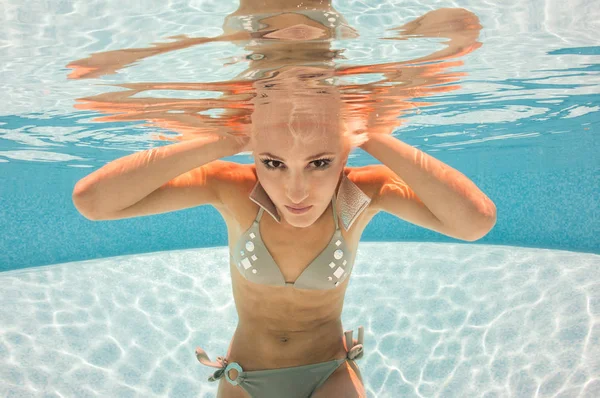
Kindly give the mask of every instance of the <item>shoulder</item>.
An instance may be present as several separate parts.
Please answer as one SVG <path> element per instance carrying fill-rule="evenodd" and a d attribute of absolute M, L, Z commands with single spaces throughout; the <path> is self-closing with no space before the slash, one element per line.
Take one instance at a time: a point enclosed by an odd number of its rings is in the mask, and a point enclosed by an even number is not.
<path fill-rule="evenodd" d="M 232 194 L 247 189 L 251 190 L 257 180 L 255 166 L 252 164 L 243 164 L 232 162 L 218 160 L 209 163 L 210 171 L 209 173 L 219 194 L 222 195 Z"/>
<path fill-rule="evenodd" d="M 389 179 L 391 171 L 390 169 L 383 165 L 367 165 L 369 166 L 355 167 L 347 167 L 343 170 L 348 179 L 360 188 L 371 200 L 375 199 L 380 190 L 382 185 Z"/>
<path fill-rule="evenodd" d="M 249 195 L 257 181 L 256 169 L 254 164 L 243 164 L 232 162 L 218 160 L 210 163 L 210 177 L 219 199 L 220 207 L 216 209 L 223 213 L 227 213 L 233 215 L 245 208 L 253 204 L 248 198 Z"/>
<path fill-rule="evenodd" d="M 370 203 L 365 213 L 369 215 L 368 219 L 378 213 L 380 209 L 375 205 L 382 188 L 389 179 L 391 175 L 391 170 L 383 165 L 366 165 L 368 166 L 356 167 L 347 167 L 343 170 L 348 179 L 358 187 L 363 193 L 369 197 Z"/>

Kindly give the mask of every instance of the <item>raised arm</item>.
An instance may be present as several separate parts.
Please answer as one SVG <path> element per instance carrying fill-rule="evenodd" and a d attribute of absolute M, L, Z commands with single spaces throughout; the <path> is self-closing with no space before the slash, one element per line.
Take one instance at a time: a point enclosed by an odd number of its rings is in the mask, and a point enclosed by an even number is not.
<path fill-rule="evenodd" d="M 429 12 L 418 18 L 393 30 L 398 32 L 398 36 L 385 38 L 389 40 L 404 40 L 421 37 L 437 37 L 450 39 L 444 43 L 445 47 L 426 56 L 400 62 L 394 62 L 371 65 L 345 66 L 337 68 L 336 75 L 341 76 L 359 74 L 384 74 L 384 79 L 358 86 L 349 84 L 341 89 L 355 100 L 348 104 L 347 108 L 348 119 L 361 128 L 373 133 L 389 134 L 403 122 L 399 117 L 405 110 L 428 105 L 426 102 L 415 102 L 415 98 L 424 98 L 438 93 L 452 91 L 461 87 L 457 84 L 450 84 L 459 80 L 466 73 L 462 72 L 449 72 L 450 68 L 462 65 L 461 57 L 479 48 L 482 44 L 477 40 L 482 27 L 476 15 L 469 11 L 461 8 L 444 8 Z"/>
<path fill-rule="evenodd" d="M 249 33 L 245 32 L 238 32 L 228 35 L 222 35 L 212 38 L 204 37 L 192 38 L 182 35 L 167 37 L 176 41 L 164 43 L 152 43 L 151 47 L 143 48 L 136 48 L 108 51 L 95 53 L 86 58 L 74 61 L 67 65 L 68 68 L 75 69 L 67 77 L 73 79 L 94 78 L 116 73 L 120 69 L 142 59 L 172 51 L 183 49 L 199 44 L 217 41 L 227 41 L 244 40 L 249 38 Z"/>
<path fill-rule="evenodd" d="M 219 186 L 220 176 L 227 174 L 223 170 L 236 164 L 227 162 L 214 162 L 220 158 L 233 155 L 245 149 L 248 139 L 236 137 L 227 137 L 212 135 L 135 153 L 113 161 L 77 182 L 74 188 L 72 197 L 74 205 L 80 213 L 90 220 L 103 220 L 123 218 L 162 213 L 205 204 L 220 205 Z M 230 174 L 231 170 L 225 170 Z"/>
<path fill-rule="evenodd" d="M 444 43 L 446 47 L 429 55 L 416 59 L 410 60 L 410 64 L 443 60 L 445 59 L 458 57 L 467 54 L 480 47 L 481 43 L 477 41 L 482 26 L 479 22 L 478 18 L 474 13 L 462 8 L 442 8 L 431 11 L 420 17 L 406 24 L 390 30 L 399 32 L 399 36 L 388 38 L 390 40 L 405 40 L 416 37 L 427 37 L 448 38 L 449 40 Z"/>

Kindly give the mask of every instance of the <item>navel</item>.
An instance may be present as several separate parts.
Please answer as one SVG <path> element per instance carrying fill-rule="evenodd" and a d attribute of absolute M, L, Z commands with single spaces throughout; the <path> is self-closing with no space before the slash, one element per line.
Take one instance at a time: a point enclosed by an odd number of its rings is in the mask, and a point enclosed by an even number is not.
<path fill-rule="evenodd" d="M 279 334 L 278 339 L 281 343 L 287 343 L 290 339 L 290 337 L 288 333 L 283 332 Z"/>

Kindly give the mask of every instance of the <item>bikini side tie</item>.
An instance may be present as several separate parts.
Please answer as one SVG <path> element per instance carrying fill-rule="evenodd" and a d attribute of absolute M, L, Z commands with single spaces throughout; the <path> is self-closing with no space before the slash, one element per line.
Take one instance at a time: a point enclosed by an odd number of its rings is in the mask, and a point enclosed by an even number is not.
<path fill-rule="evenodd" d="M 358 335 L 357 344 L 353 346 L 353 340 L 352 336 L 353 334 L 353 330 L 346 331 L 344 332 L 347 351 L 347 358 L 353 360 L 362 358 L 364 350 L 364 327 L 360 326 L 358 329 Z M 348 347 L 352 347 L 349 350 Z"/>

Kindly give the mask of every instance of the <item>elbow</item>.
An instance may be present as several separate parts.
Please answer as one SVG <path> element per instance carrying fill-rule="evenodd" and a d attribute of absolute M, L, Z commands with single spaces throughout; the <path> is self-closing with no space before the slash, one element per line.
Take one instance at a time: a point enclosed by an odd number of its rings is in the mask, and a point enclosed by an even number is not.
<path fill-rule="evenodd" d="M 76 210 L 84 217 L 89 220 L 93 220 L 91 213 L 87 210 L 81 197 L 73 193 L 72 198 L 72 202 Z"/>
<path fill-rule="evenodd" d="M 474 242 L 483 238 L 492 230 L 496 223 L 496 217 L 494 213 L 493 217 L 486 217 L 480 224 L 477 228 L 472 229 L 469 235 L 465 236 L 463 240 L 471 242 Z"/>
<path fill-rule="evenodd" d="M 492 230 L 496 223 L 497 219 L 497 212 L 495 204 L 488 198 L 486 197 L 484 202 L 484 206 L 480 209 L 479 214 L 478 221 L 474 223 L 475 227 L 471 231 L 469 235 L 464 240 L 472 242 L 482 239 L 484 237 Z"/>
<path fill-rule="evenodd" d="M 96 221 L 100 219 L 93 214 L 90 198 L 88 194 L 76 185 L 73 191 L 72 196 L 72 202 L 75 208 L 82 216 L 91 221 Z"/>

